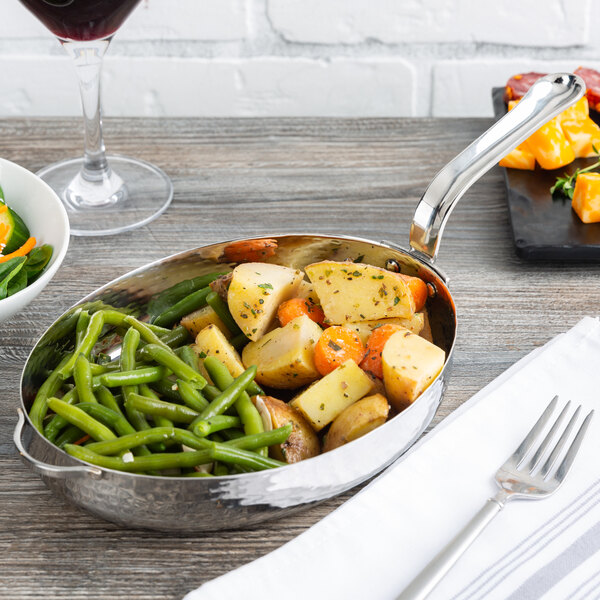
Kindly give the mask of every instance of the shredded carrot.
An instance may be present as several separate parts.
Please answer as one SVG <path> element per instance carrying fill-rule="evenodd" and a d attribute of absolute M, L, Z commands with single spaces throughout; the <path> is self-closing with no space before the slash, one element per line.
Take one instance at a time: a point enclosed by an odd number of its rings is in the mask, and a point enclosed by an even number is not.
<path fill-rule="evenodd" d="M 365 357 L 359 365 L 364 370 L 371 373 L 378 378 L 383 379 L 382 354 L 384 347 L 388 339 L 395 333 L 404 329 L 396 324 L 386 324 L 376 328 L 372 332 L 367 342 Z"/>
<path fill-rule="evenodd" d="M 282 327 L 284 326 L 292 320 L 300 316 L 305 315 L 318 324 L 323 325 L 325 317 L 324 313 L 321 307 L 312 303 L 309 300 L 301 298 L 293 298 L 282 303 L 279 307 L 277 313 L 278 320 L 279 320 Z"/>
<path fill-rule="evenodd" d="M 79 445 L 89 440 L 92 437 L 88 434 L 87 434 L 75 442 L 74 441 L 74 445 Z"/>
<path fill-rule="evenodd" d="M 20 248 L 13 252 L 9 254 L 0 256 L 0 263 L 5 262 L 15 257 L 25 256 L 35 247 L 36 243 L 36 237 L 30 237 Z"/>
<path fill-rule="evenodd" d="M 3 223 L 0 223 L 0 246 L 4 247 L 6 244 L 6 236 L 9 230 L 9 226 Z"/>
<path fill-rule="evenodd" d="M 314 350 L 314 360 L 315 366 L 321 375 L 326 375 L 351 358 L 358 364 L 362 361 L 365 351 L 364 347 L 359 336 L 353 331 L 341 326 L 335 326 L 327 328 L 319 339 Z"/>

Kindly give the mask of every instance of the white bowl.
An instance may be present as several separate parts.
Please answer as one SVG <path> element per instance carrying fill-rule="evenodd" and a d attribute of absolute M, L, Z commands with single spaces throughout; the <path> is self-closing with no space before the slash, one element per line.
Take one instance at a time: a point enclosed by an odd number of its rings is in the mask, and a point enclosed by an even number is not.
<path fill-rule="evenodd" d="M 4 192 L 6 204 L 20 215 L 30 230 L 30 234 L 36 238 L 38 246 L 46 243 L 53 246 L 53 254 L 51 260 L 37 280 L 19 292 L 0 301 L 0 322 L 5 321 L 29 304 L 43 289 L 53 277 L 60 266 L 66 254 L 70 237 L 70 231 L 67 213 L 57 194 L 44 182 L 28 170 L 14 163 L 0 158 L 0 185 Z"/>

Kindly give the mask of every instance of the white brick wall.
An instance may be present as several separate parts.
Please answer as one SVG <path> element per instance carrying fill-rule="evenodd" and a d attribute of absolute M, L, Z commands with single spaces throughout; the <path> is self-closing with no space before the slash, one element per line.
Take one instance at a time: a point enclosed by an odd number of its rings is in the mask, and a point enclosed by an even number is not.
<path fill-rule="evenodd" d="M 119 32 L 107 56 L 103 81 L 105 114 L 114 115 L 266 116 L 271 115 L 386 116 L 482 116 L 491 114 L 490 87 L 503 84 L 512 73 L 530 70 L 571 70 L 582 64 L 600 69 L 600 0 L 344 0 L 143 0 Z M 80 110 L 73 69 L 52 35 L 15 0 L 0 1 L 0 116 L 78 115 Z"/>

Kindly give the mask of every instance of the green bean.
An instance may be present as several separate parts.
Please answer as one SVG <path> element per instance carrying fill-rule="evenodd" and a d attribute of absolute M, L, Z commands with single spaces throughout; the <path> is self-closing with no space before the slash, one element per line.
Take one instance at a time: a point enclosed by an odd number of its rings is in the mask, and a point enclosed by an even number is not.
<path fill-rule="evenodd" d="M 120 406 L 115 397 L 112 393 L 108 388 L 104 386 L 100 386 L 96 391 L 96 395 L 99 403 L 113 411 L 118 414 L 124 416 Z"/>
<path fill-rule="evenodd" d="M 133 317 L 127 316 L 123 322 L 139 332 L 142 340 L 149 344 L 154 344 L 162 347 L 171 353 L 171 350 L 167 344 L 161 340 L 159 336 L 151 330 L 148 324 L 139 321 Z"/>
<path fill-rule="evenodd" d="M 210 401 L 214 400 L 215 399 L 221 394 L 221 390 L 220 390 L 215 386 L 208 384 L 202 389 L 202 394 Z"/>
<path fill-rule="evenodd" d="M 47 401 L 49 408 L 64 418 L 70 423 L 78 427 L 97 441 L 112 439 L 117 437 L 110 429 L 76 406 L 70 405 L 63 401 L 57 398 L 49 398 Z"/>
<path fill-rule="evenodd" d="M 105 373 L 119 371 L 120 367 L 119 362 L 115 361 L 113 362 L 109 362 L 104 364 L 90 363 L 90 367 L 92 376 L 100 375 Z"/>
<path fill-rule="evenodd" d="M 154 325 L 166 326 L 170 326 L 181 319 L 184 316 L 206 305 L 206 297 L 211 291 L 210 287 L 205 287 L 189 294 L 181 300 L 177 302 L 159 315 L 153 321 Z"/>
<path fill-rule="evenodd" d="M 114 309 L 103 309 L 104 317 L 104 322 L 109 325 L 112 325 L 118 327 L 123 326 L 124 320 L 127 314 Z"/>
<path fill-rule="evenodd" d="M 32 404 L 29 414 L 30 419 L 35 428 L 42 434 L 44 430 L 43 421 L 47 412 L 47 398 L 55 395 L 60 388 L 62 381 L 60 374 L 61 369 L 65 366 L 69 359 L 67 355 L 62 360 L 40 387 Z"/>
<path fill-rule="evenodd" d="M 115 387 L 119 387 L 131 385 L 140 385 L 144 383 L 150 383 L 158 381 L 166 377 L 169 371 L 160 365 L 155 367 L 146 367 L 129 371 L 110 372 L 97 376 L 93 377 L 92 384 L 94 389 L 103 385 L 110 388 Z"/>
<path fill-rule="evenodd" d="M 212 447 L 212 442 L 205 439 L 198 438 L 188 430 L 172 427 L 157 427 L 151 429 L 122 436 L 114 440 L 91 443 L 85 447 L 101 455 L 114 455 L 124 450 L 128 450 L 146 444 L 151 444 L 157 442 L 162 442 L 173 441 L 197 450 L 203 450 Z"/>
<path fill-rule="evenodd" d="M 279 467 L 287 464 L 277 460 L 264 457 L 254 452 L 250 452 L 230 445 L 214 443 L 214 448 L 209 450 L 212 459 L 218 461 L 238 465 L 255 470 L 261 470 Z"/>
<path fill-rule="evenodd" d="M 80 401 L 85 402 L 97 402 L 97 401 L 92 390 L 92 375 L 89 361 L 87 359 L 83 354 L 79 354 L 75 362 L 73 373 L 75 384 Z"/>
<path fill-rule="evenodd" d="M 132 326 L 128 329 L 123 338 L 120 360 L 120 364 L 123 371 L 135 369 L 136 363 L 136 353 L 141 337 L 140 331 Z M 125 411 L 130 422 L 135 430 L 140 431 L 151 429 L 151 427 L 143 413 L 134 409 L 128 401 L 131 396 L 138 393 L 139 390 L 138 385 L 123 385 L 122 390 L 123 396 L 125 400 Z M 150 446 L 150 450 L 157 452 L 164 452 L 166 448 L 163 442 L 158 442 Z M 156 335 L 153 331 L 151 335 Z"/>
<path fill-rule="evenodd" d="M 229 440 L 224 443 L 225 445 L 247 450 L 254 450 L 263 447 L 267 447 L 284 443 L 289 437 L 293 430 L 291 423 L 273 430 L 266 432 L 238 437 Z"/>
<path fill-rule="evenodd" d="M 96 311 L 91 317 L 85 334 L 81 339 L 81 343 L 77 346 L 67 362 L 60 368 L 59 374 L 62 379 L 66 379 L 71 376 L 76 360 L 79 354 L 83 354 L 87 358 L 88 358 L 101 333 L 104 323 L 104 311 Z"/>
<path fill-rule="evenodd" d="M 58 438 L 54 444 L 60 448 L 63 448 L 65 444 L 72 444 L 77 441 L 83 438 L 86 434 L 78 427 L 74 425 L 70 425 Z"/>
<path fill-rule="evenodd" d="M 185 473 L 181 474 L 181 477 L 190 477 L 194 478 L 194 477 L 198 478 L 209 477 L 213 477 L 214 475 L 206 472 L 192 471 L 193 472 Z"/>
<path fill-rule="evenodd" d="M 197 385 L 201 387 L 205 386 L 207 382 L 198 371 L 191 367 L 182 360 L 176 356 L 172 350 L 166 350 L 162 347 L 154 344 L 148 344 L 144 349 L 155 361 L 168 368 L 178 377 L 187 381 L 192 381 Z"/>
<path fill-rule="evenodd" d="M 160 336 L 161 341 L 168 345 L 169 347 L 174 348 L 182 345 L 188 342 L 191 338 L 190 334 L 186 328 L 180 325 L 165 334 Z"/>
<path fill-rule="evenodd" d="M 199 358 L 195 351 L 188 345 L 183 345 L 178 350 L 178 354 L 179 358 L 185 362 L 189 366 L 199 373 Z"/>
<path fill-rule="evenodd" d="M 101 386 L 96 393 L 100 404 L 111 410 L 122 417 L 127 422 L 119 404 L 110 390 L 104 386 Z M 135 447 L 133 451 L 135 455 L 148 455 L 152 452 L 145 446 Z M 135 432 L 135 429 L 130 424 L 131 430 L 129 433 Z"/>
<path fill-rule="evenodd" d="M 221 394 L 210 403 L 207 408 L 202 411 L 200 415 L 201 419 L 205 420 L 215 416 L 221 414 L 231 407 L 255 376 L 257 368 L 254 364 L 232 382 Z"/>
<path fill-rule="evenodd" d="M 102 456 L 81 446 L 67 444 L 63 449 L 71 456 L 95 465 L 115 470 L 131 472 L 138 472 L 155 471 L 172 468 L 181 468 L 190 467 L 211 462 L 211 450 L 205 450 L 189 452 L 158 454 L 148 456 L 142 456 L 127 460 L 117 457 Z"/>
<path fill-rule="evenodd" d="M 216 292 L 212 291 L 207 295 L 206 300 L 207 304 L 212 307 L 214 311 L 229 331 L 233 337 L 244 333 L 233 318 L 226 303 L 222 299 Z"/>
<path fill-rule="evenodd" d="M 150 387 L 160 395 L 176 402 L 180 402 L 181 398 L 178 392 L 176 382 L 166 378 L 152 383 Z M 204 390 L 207 388 L 203 388 Z"/>
<path fill-rule="evenodd" d="M 221 415 L 217 415 L 210 419 L 198 421 L 194 426 L 192 430 L 195 435 L 202 438 L 207 436 L 215 432 L 227 429 L 239 427 L 241 426 L 241 422 L 238 417 Z"/>
<path fill-rule="evenodd" d="M 49 441 L 54 442 L 61 430 L 69 424 L 68 421 L 56 413 L 44 428 L 43 434 Z M 60 399 L 68 404 L 73 404 L 78 401 L 78 397 L 76 388 L 74 388 L 67 393 Z"/>
<path fill-rule="evenodd" d="M 230 339 L 229 342 L 235 349 L 239 351 L 245 347 L 250 341 L 245 334 L 242 333 Z"/>
<path fill-rule="evenodd" d="M 247 392 L 243 392 L 237 400 L 235 404 L 235 408 L 242 422 L 245 433 L 249 435 L 264 432 L 264 427 L 260 414 L 252 402 Z M 232 384 L 233 378 L 225 365 L 213 357 L 206 357 L 204 365 L 209 375 L 218 388 L 223 389 Z M 268 447 L 257 450 L 262 456 L 268 456 Z"/>
<path fill-rule="evenodd" d="M 83 411 L 107 427 L 115 431 L 120 436 L 127 435 L 136 431 L 130 422 L 120 413 L 118 413 L 98 403 L 79 403 L 74 406 Z"/>
<path fill-rule="evenodd" d="M 180 379 L 178 379 L 176 383 L 178 390 L 180 396 L 185 405 L 199 413 L 205 409 L 209 404 L 209 403 L 195 387 L 190 383 Z"/>
<path fill-rule="evenodd" d="M 75 330 L 76 334 L 75 339 L 75 347 L 80 346 L 82 340 L 87 330 L 89 324 L 90 318 L 90 313 L 86 310 L 82 310 L 79 314 Z"/>
<path fill-rule="evenodd" d="M 152 332 L 159 336 L 162 340 L 162 336 L 169 334 L 172 330 L 169 328 L 158 326 L 155 324 L 148 322 L 143 322 L 145 326 L 149 328 Z"/>
<path fill-rule="evenodd" d="M 224 430 L 223 429 L 222 434 L 227 440 L 231 440 L 238 439 L 245 436 L 244 432 L 238 429 L 227 429 L 229 430 Z"/>
<path fill-rule="evenodd" d="M 139 386 L 139 394 L 155 400 L 160 400 L 159 396 L 147 385 L 146 384 Z M 169 419 L 165 417 L 155 415 L 153 418 L 154 422 L 157 427 L 173 427 L 173 422 Z"/>
<path fill-rule="evenodd" d="M 225 476 L 229 475 L 229 468 L 224 464 L 219 462 L 215 462 L 213 468 L 213 472 L 214 476 Z"/>
<path fill-rule="evenodd" d="M 131 394 L 126 403 L 126 408 L 128 406 L 145 414 L 163 416 L 175 422 L 187 423 L 191 423 L 195 418 L 199 416 L 198 412 L 189 408 L 188 407 L 159 400 L 152 399 L 138 394 Z"/>

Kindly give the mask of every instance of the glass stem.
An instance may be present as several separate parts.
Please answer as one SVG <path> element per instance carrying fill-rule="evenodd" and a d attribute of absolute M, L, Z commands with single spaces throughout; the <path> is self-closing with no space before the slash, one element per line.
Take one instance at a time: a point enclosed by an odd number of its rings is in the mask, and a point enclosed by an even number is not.
<path fill-rule="evenodd" d="M 106 158 L 102 130 L 102 117 L 100 93 L 101 89 L 100 82 L 103 58 L 110 43 L 110 37 L 106 39 L 88 42 L 79 42 L 63 41 L 63 46 L 74 62 L 76 69 L 80 91 L 83 111 L 85 135 L 84 163 L 80 175 L 89 182 L 97 182 L 105 180 L 110 174 L 109 168 Z"/>

